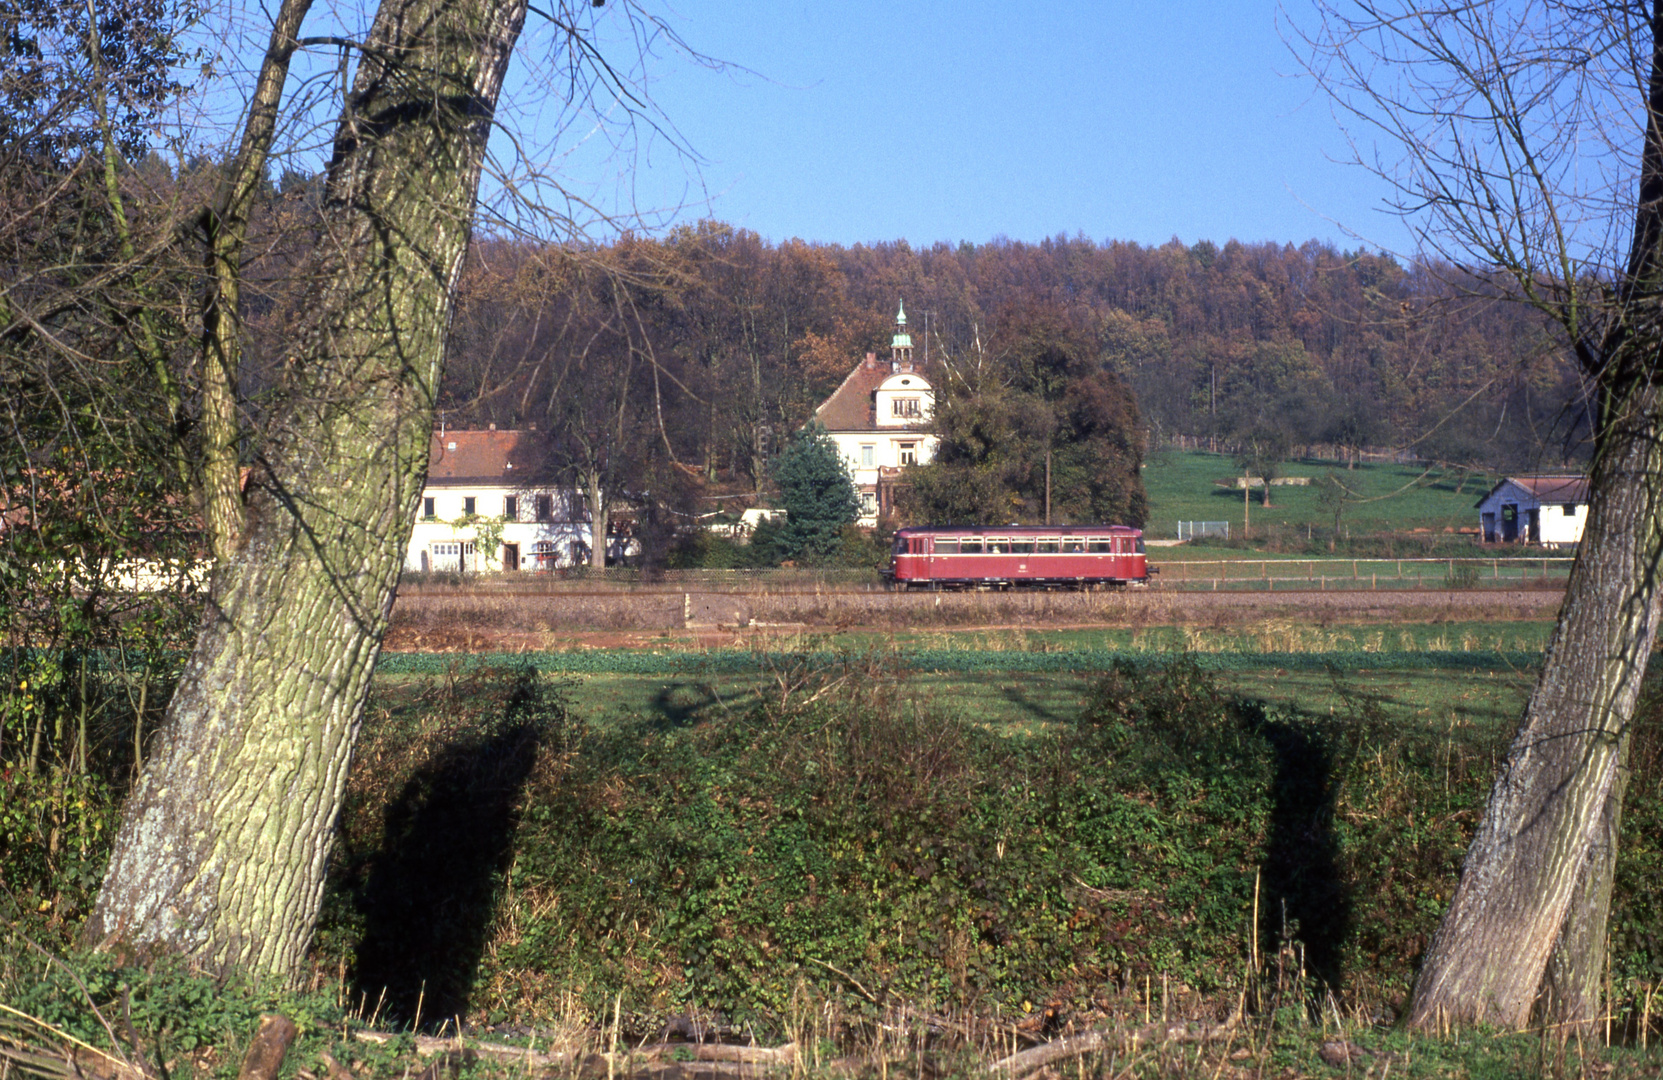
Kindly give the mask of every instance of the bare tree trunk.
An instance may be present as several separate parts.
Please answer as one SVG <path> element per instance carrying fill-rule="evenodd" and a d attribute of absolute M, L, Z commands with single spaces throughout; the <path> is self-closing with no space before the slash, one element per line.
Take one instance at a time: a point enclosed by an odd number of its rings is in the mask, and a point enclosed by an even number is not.
<path fill-rule="evenodd" d="M 1663 277 L 1663 0 L 1653 0 L 1649 12 L 1650 65 L 1633 237 L 1616 306 L 1597 341 L 1577 333 L 1574 316 L 1564 322 L 1586 372 L 1599 386 L 1599 408 L 1588 520 L 1540 676 L 1467 857 L 1460 883 L 1426 957 L 1416 985 L 1409 1023 L 1422 1029 L 1454 1022 L 1523 1027 L 1535 1013 L 1562 1024 L 1590 1024 L 1599 1016 L 1610 898 L 1634 704 L 1656 639 L 1660 607 L 1659 562 L 1663 555 L 1663 389 L 1657 377 L 1663 346 L 1657 321 L 1659 284 Z"/>
<path fill-rule="evenodd" d="M 1599 988 L 1632 711 L 1657 632 L 1659 559 L 1663 556 L 1663 448 L 1658 439 L 1663 392 L 1643 381 L 1607 424 L 1595 465 L 1588 523 L 1538 682 L 1467 857 L 1460 884 L 1422 966 L 1408 1022 L 1424 1029 L 1471 1022 L 1518 1028 L 1529 1023 L 1540 996 L 1545 1014 L 1559 1021 L 1589 1022 L 1599 1014 Z"/>
<path fill-rule="evenodd" d="M 383 0 L 339 126 L 325 196 L 323 239 L 311 257 L 309 287 L 295 318 L 294 347 L 270 408 L 273 416 L 250 479 L 241 537 L 215 572 L 203 630 L 168 710 L 163 734 L 128 805 L 87 935 L 90 941 L 185 953 L 213 967 L 241 966 L 293 980 L 301 969 L 313 929 L 351 750 L 425 475 L 434 397 L 441 374 L 454 285 L 469 234 L 485 141 L 512 47 L 524 22 L 525 0 Z"/>
<path fill-rule="evenodd" d="M 603 488 L 599 467 L 590 467 L 585 474 L 586 496 L 591 516 L 591 539 L 590 566 L 604 570 L 606 565 L 607 545 L 607 532 L 609 525 L 609 500 L 607 491 Z"/>

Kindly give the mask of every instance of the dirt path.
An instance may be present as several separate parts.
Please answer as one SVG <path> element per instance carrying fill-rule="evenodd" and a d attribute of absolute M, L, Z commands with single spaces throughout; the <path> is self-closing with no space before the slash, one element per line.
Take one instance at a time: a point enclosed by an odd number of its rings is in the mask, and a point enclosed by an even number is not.
<path fill-rule="evenodd" d="M 761 637 L 830 632 L 924 630 L 982 631 L 1162 626 L 1230 627 L 1283 618 L 1311 625 L 1551 620 L 1563 597 L 1560 589 L 1219 592 L 1156 589 L 1106 593 L 1045 593 L 717 592 L 649 593 L 621 591 L 506 596 L 485 591 L 427 591 L 400 596 L 385 646 L 390 650 L 491 651 L 637 647 L 670 644 L 709 646 L 742 644 Z"/>

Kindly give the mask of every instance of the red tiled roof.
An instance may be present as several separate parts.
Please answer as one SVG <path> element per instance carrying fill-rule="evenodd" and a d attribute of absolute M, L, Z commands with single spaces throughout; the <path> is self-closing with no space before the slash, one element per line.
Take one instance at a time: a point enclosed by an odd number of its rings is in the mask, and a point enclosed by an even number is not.
<path fill-rule="evenodd" d="M 889 363 L 868 365 L 864 361 L 855 367 L 838 388 L 816 409 L 815 418 L 830 431 L 866 430 L 875 427 L 874 395 L 878 387 L 891 373 Z"/>
<path fill-rule="evenodd" d="M 1480 500 L 1481 505 L 1504 486 L 1512 485 L 1528 493 L 1541 504 L 1578 504 L 1587 503 L 1589 499 L 1589 483 L 1586 477 L 1581 475 L 1536 475 L 1505 477 Z"/>
<path fill-rule="evenodd" d="M 541 448 L 531 433 L 517 430 L 452 430 L 432 436 L 427 484 L 434 486 L 451 486 L 469 484 L 521 484 L 529 482 L 535 477 L 542 462 Z"/>
<path fill-rule="evenodd" d="M 889 362 L 882 361 L 869 365 L 863 361 L 855 367 L 838 388 L 817 408 L 814 418 L 830 432 L 879 430 L 875 413 L 875 393 L 884 381 L 894 373 Z M 880 430 L 900 432 L 925 430 L 921 425 L 885 426 Z"/>

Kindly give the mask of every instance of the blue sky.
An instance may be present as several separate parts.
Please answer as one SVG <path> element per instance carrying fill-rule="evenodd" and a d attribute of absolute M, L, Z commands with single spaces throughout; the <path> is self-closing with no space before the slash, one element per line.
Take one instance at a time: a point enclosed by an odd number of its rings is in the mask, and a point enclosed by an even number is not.
<path fill-rule="evenodd" d="M 564 163 L 568 182 L 605 203 L 621 198 L 649 211 L 679 206 L 678 220 L 716 217 L 779 241 L 793 236 L 823 242 L 1036 240 L 1061 233 L 1156 244 L 1169 240 L 1328 241 L 1342 247 L 1409 248 L 1403 224 L 1380 210 L 1384 187 L 1365 171 L 1342 163 L 1350 151 L 1331 111 L 1282 40 L 1275 3 L 1144 3 L 876 2 L 737 4 L 706 0 L 673 0 L 665 16 L 691 46 L 746 70 L 711 71 L 669 56 L 649 67 L 653 99 L 703 160 L 693 169 L 660 141 L 620 164 L 573 156 Z"/>

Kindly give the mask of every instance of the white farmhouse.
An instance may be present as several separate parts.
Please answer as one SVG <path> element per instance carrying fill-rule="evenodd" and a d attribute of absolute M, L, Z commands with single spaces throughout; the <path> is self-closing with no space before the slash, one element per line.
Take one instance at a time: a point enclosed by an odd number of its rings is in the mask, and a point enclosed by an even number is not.
<path fill-rule="evenodd" d="M 1503 479 L 1478 502 L 1484 542 L 1515 542 L 1555 547 L 1579 544 L 1587 518 L 1589 486 L 1586 478 L 1580 475 L 1512 476 Z"/>
<path fill-rule="evenodd" d="M 406 571 L 544 571 L 587 563 L 592 546 L 592 529 L 583 503 L 574 490 L 545 483 L 540 468 L 541 456 L 531 432 L 487 430 L 446 430 L 434 435 L 427 478 L 405 562 Z"/>
<path fill-rule="evenodd" d="M 894 491 L 904 469 L 915 464 L 927 464 L 933 457 L 939 439 L 927 429 L 934 405 L 933 388 L 913 361 L 913 348 L 903 304 L 898 311 L 889 362 L 880 364 L 871 352 L 816 411 L 815 419 L 828 430 L 851 474 L 861 501 L 860 526 L 871 527 L 894 509 Z"/>

